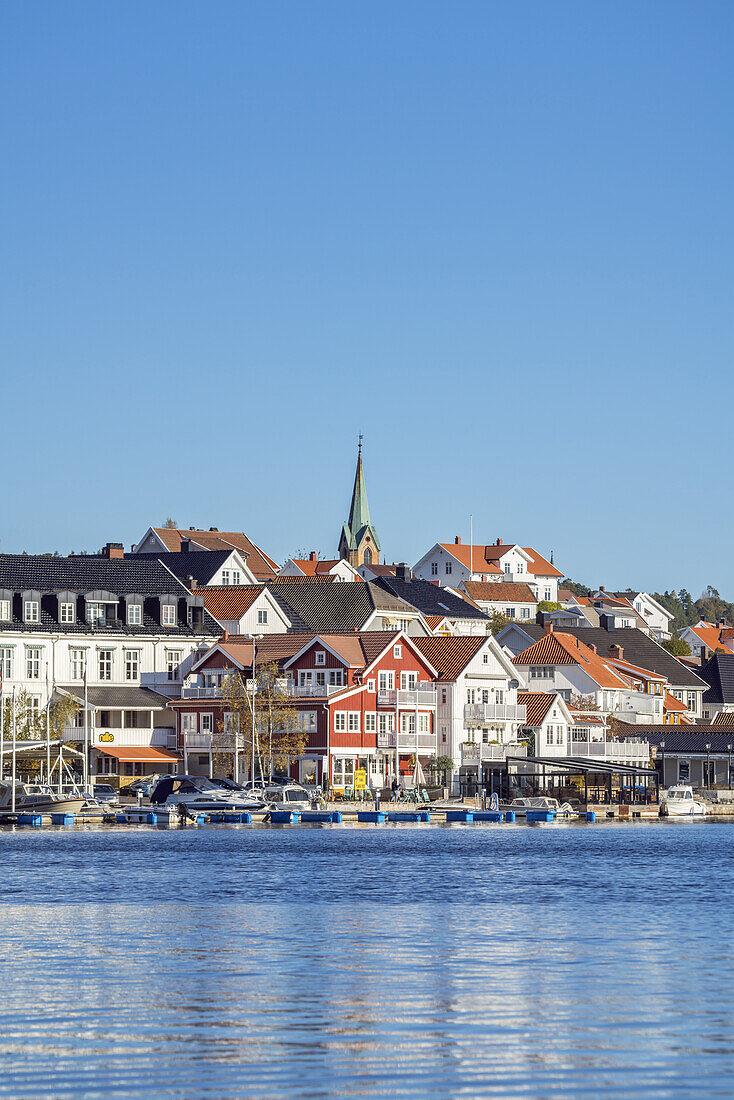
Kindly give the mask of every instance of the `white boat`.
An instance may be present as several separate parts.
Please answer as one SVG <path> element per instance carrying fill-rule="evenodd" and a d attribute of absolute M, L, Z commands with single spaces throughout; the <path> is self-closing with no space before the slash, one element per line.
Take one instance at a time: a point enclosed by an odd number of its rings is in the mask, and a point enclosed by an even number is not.
<path fill-rule="evenodd" d="M 225 790 L 204 776 L 185 775 L 165 776 L 158 781 L 152 790 L 150 796 L 151 809 L 173 809 L 183 806 L 190 814 L 223 811 L 259 811 L 267 808 L 263 799 L 249 795 L 245 792 L 241 793 Z"/>
<path fill-rule="evenodd" d="M 79 813 L 85 803 L 85 798 L 79 794 L 57 793 L 51 786 L 40 784 L 28 784 L 15 781 L 15 812 L 44 814 L 59 813 Z M 12 813 L 13 797 L 12 782 L 3 782 L 0 786 L 0 814 Z"/>
<path fill-rule="evenodd" d="M 264 788 L 263 796 L 272 809 L 280 810 L 285 809 L 296 811 L 307 811 L 311 809 L 314 795 L 300 785 L 293 784 L 284 786 L 274 786 Z"/>
<path fill-rule="evenodd" d="M 706 815 L 707 810 L 704 802 L 694 798 L 692 786 L 683 784 L 679 784 L 669 788 L 660 809 L 660 815 L 665 816 L 686 817 Z"/>
<path fill-rule="evenodd" d="M 553 812 L 556 816 L 567 817 L 577 817 L 579 813 L 567 802 L 560 804 L 556 798 L 545 796 L 538 796 L 534 797 L 521 797 L 513 799 L 509 804 L 503 804 L 502 809 L 513 811 L 517 817 L 527 816 L 528 810 L 537 811 Z"/>

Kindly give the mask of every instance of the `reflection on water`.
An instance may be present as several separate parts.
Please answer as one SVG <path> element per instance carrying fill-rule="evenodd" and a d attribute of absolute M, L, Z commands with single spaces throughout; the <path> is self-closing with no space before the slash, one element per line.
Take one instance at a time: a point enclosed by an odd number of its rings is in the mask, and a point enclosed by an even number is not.
<path fill-rule="evenodd" d="M 734 1090 L 731 891 L 734 824 L 628 824 L 591 827 L 389 827 L 30 830 L 0 832 L 2 997 L 0 1097 L 332 1097 L 349 1096 L 480 1097 L 730 1096 Z"/>

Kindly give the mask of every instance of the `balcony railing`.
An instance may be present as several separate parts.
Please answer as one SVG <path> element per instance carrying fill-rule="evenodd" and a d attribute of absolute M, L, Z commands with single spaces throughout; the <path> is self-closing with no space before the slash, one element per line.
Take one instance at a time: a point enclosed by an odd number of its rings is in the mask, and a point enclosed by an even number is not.
<path fill-rule="evenodd" d="M 221 686 L 217 685 L 212 685 L 208 686 L 182 687 L 181 697 L 185 699 L 208 699 L 221 698 L 222 694 Z"/>
<path fill-rule="evenodd" d="M 312 697 L 328 697 L 329 695 L 342 690 L 345 685 L 323 684 L 316 684 L 312 683 L 304 684 L 296 684 L 289 682 L 285 686 L 285 690 L 288 695 L 295 698 Z"/>
<path fill-rule="evenodd" d="M 435 752 L 436 746 L 436 733 L 419 733 L 418 738 L 418 751 Z M 405 752 L 416 752 L 416 738 L 415 733 L 409 733 L 400 733 L 399 737 L 398 750 Z M 377 734 L 377 747 L 381 749 L 396 749 L 396 732 L 391 732 Z"/>
<path fill-rule="evenodd" d="M 418 707 L 423 708 L 435 708 L 437 700 L 437 694 L 435 689 L 421 686 L 411 689 L 387 690 L 377 690 L 377 706 L 395 706 L 406 709 Z"/>
<path fill-rule="evenodd" d="M 184 744 L 186 751 L 204 751 L 208 752 L 212 749 L 213 737 L 211 733 L 205 733 L 184 731 Z"/>
<path fill-rule="evenodd" d="M 476 766 L 483 762 L 503 762 L 507 756 L 525 756 L 527 752 L 526 745 L 508 744 L 463 743 L 461 747 L 461 763 L 466 766 Z"/>
<path fill-rule="evenodd" d="M 569 744 L 569 755 L 616 761 L 627 759 L 632 759 L 643 762 L 648 762 L 650 752 L 648 741 L 636 738 L 626 738 L 618 741 L 578 741 L 572 740 Z"/>
<path fill-rule="evenodd" d="M 525 722 L 527 715 L 527 705 L 513 704 L 481 703 L 479 704 L 467 704 L 464 708 L 464 722 L 471 724 L 482 724 L 493 721 L 510 721 Z"/>

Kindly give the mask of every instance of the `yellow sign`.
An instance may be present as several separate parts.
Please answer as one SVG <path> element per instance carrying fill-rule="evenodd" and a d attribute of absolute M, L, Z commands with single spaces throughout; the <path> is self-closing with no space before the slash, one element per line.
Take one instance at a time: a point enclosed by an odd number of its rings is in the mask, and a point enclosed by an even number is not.
<path fill-rule="evenodd" d="M 358 769 L 355 771 L 354 782 L 354 786 L 355 790 L 364 790 L 366 787 L 366 769 Z"/>
<path fill-rule="evenodd" d="M 114 735 L 108 732 L 98 735 L 98 742 L 114 742 Z"/>

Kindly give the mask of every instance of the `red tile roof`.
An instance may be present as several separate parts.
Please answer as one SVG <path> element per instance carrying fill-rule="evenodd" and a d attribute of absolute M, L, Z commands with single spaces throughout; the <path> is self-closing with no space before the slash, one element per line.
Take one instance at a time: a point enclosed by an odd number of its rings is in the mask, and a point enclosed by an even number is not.
<path fill-rule="evenodd" d="M 278 564 L 248 538 L 243 532 L 231 532 L 205 531 L 196 529 L 154 528 L 152 529 L 169 551 L 177 552 L 181 550 L 182 539 L 189 539 L 208 550 L 216 550 L 232 548 L 244 551 L 247 555 L 247 566 L 258 579 L 268 579 L 276 574 L 278 569 Z"/>
<path fill-rule="evenodd" d="M 434 636 L 413 638 L 412 640 L 436 671 L 438 680 L 454 680 L 487 641 L 487 636 Z"/>
<path fill-rule="evenodd" d="M 477 602 L 482 601 L 486 602 L 507 603 L 519 602 L 524 603 L 537 603 L 537 599 L 529 585 L 523 583 L 499 582 L 487 582 L 465 581 L 464 588 L 473 601 Z"/>
<path fill-rule="evenodd" d="M 530 665 L 579 665 L 600 687 L 615 688 L 630 688 L 630 681 L 611 667 L 595 652 L 572 636 L 561 632 L 552 631 L 514 658 L 514 663 L 519 666 Z"/>
<path fill-rule="evenodd" d="M 474 573 L 493 573 L 502 574 L 504 570 L 495 564 L 512 548 L 514 544 L 472 545 L 455 543 L 438 544 L 460 561 L 467 568 L 471 568 Z M 560 577 L 564 575 L 531 547 L 521 547 L 529 555 L 530 560 L 527 567 L 527 571 L 536 575 Z"/>
<path fill-rule="evenodd" d="M 684 704 L 678 698 L 666 691 L 664 698 L 664 710 L 671 712 L 688 712 L 688 707 Z"/>
<path fill-rule="evenodd" d="M 247 586 L 218 586 L 194 588 L 194 595 L 203 596 L 206 609 L 218 620 L 239 620 L 246 612 L 264 590 L 265 585 L 251 585 Z"/>
<path fill-rule="evenodd" d="M 539 727 L 546 717 L 552 706 L 557 700 L 557 693 L 552 693 L 525 691 L 518 691 L 517 696 L 518 704 L 527 706 L 527 718 L 524 724 L 529 727 Z"/>

